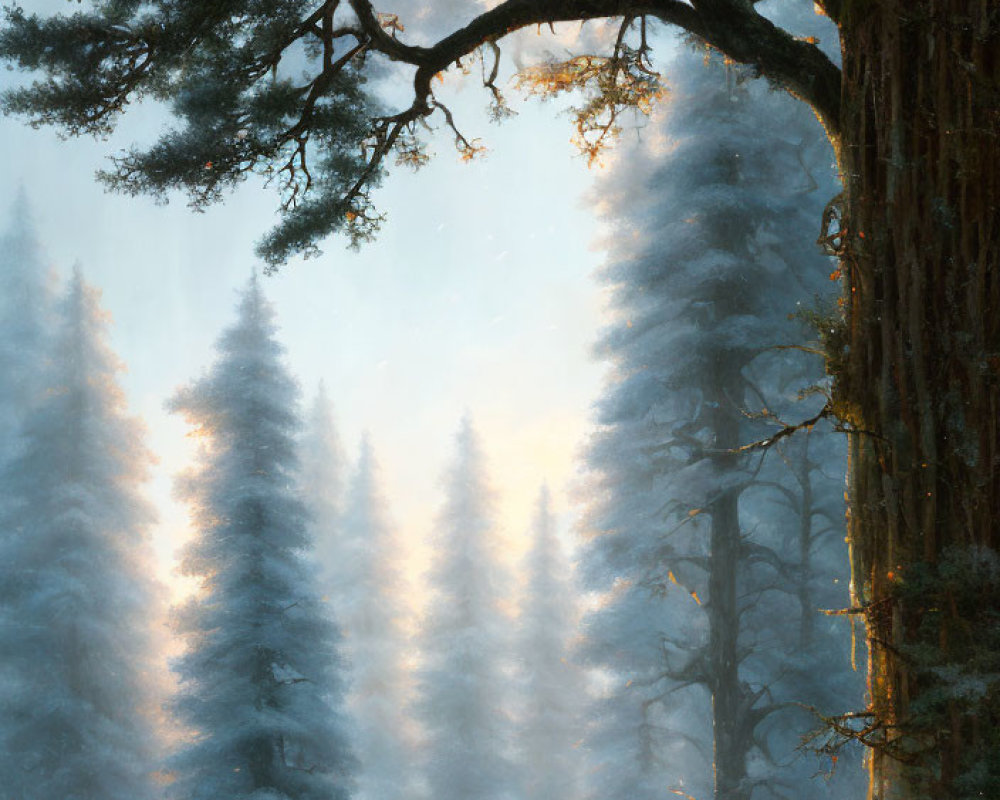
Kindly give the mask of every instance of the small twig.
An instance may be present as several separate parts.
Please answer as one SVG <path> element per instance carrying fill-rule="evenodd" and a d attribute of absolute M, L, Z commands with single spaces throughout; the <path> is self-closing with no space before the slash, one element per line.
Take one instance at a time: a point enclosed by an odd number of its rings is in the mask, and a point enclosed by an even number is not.
<path fill-rule="evenodd" d="M 765 348 L 762 350 L 796 350 L 820 356 L 826 358 L 827 354 L 824 350 L 802 345 L 773 345 Z"/>
<path fill-rule="evenodd" d="M 754 450 L 769 448 L 800 430 L 813 428 L 821 420 L 833 415 L 833 408 L 828 402 L 816 415 L 802 422 L 795 424 L 786 425 L 772 436 L 765 439 L 750 443 L 727 451 L 734 454 L 738 454 Z"/>
<path fill-rule="evenodd" d="M 456 124 L 451 110 L 437 99 L 432 97 L 431 102 L 431 107 L 441 110 L 445 118 L 447 124 L 454 133 L 456 146 L 464 161 L 469 161 L 478 154 L 485 151 L 485 147 L 476 143 L 481 140 L 477 139 L 469 140 L 461 133 Z"/>
<path fill-rule="evenodd" d="M 515 115 L 518 113 L 511 109 L 501 91 L 495 84 L 498 77 L 501 57 L 501 50 L 496 41 L 491 39 L 484 44 L 483 48 L 489 48 L 493 56 L 493 63 L 489 75 L 486 74 L 486 55 L 481 53 L 480 58 L 483 86 L 491 92 L 492 100 L 490 111 L 492 120 L 497 122 Z"/>
<path fill-rule="evenodd" d="M 867 613 L 867 607 L 849 607 L 851 608 L 837 609 L 817 609 L 822 613 L 828 616 L 862 615 Z"/>

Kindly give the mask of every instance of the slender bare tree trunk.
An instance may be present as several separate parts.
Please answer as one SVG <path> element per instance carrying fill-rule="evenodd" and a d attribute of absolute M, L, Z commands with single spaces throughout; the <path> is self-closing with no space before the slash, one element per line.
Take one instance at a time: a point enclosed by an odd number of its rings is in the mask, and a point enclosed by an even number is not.
<path fill-rule="evenodd" d="M 809 453 L 809 440 L 810 432 L 799 433 L 803 438 L 798 463 L 788 462 L 799 488 L 798 513 L 798 526 L 799 572 L 796 590 L 800 616 L 799 627 L 799 647 L 804 652 L 810 651 L 813 646 L 817 608 L 813 598 L 813 579 L 812 553 L 815 542 L 813 521 L 816 510 L 814 506 L 812 479 L 812 464 Z"/>
<path fill-rule="evenodd" d="M 708 612 L 709 622 L 709 679 L 713 708 L 715 800 L 748 800 L 747 755 L 752 743 L 752 726 L 748 727 L 745 694 L 739 675 L 739 646 L 740 618 L 738 604 L 738 577 L 740 569 L 741 537 L 738 508 L 740 488 L 734 487 L 720 493 L 706 508 L 711 515 Z M 738 457 L 732 453 L 740 444 L 740 413 L 731 399 L 741 396 L 742 381 L 738 365 L 729 363 L 723 359 L 717 366 L 705 396 L 715 400 L 715 409 L 710 418 L 717 454 L 713 457 L 721 473 L 736 468 Z"/>
<path fill-rule="evenodd" d="M 869 640 L 869 680 L 875 736 L 885 740 L 872 751 L 870 799 L 950 798 L 985 725 L 997 724 L 995 688 L 967 703 L 953 697 L 931 702 L 930 692 L 942 689 L 940 667 L 966 659 L 984 608 L 997 597 L 995 584 L 978 584 L 984 603 L 965 603 L 941 567 L 959 551 L 981 554 L 997 546 L 1000 523 L 1000 64 L 1000 5 L 994 0 L 845 0 L 841 26 L 844 49 L 843 139 L 839 148 L 845 181 L 842 247 L 846 287 L 847 327 L 833 354 L 837 412 L 851 426 L 849 535 L 855 600 L 865 609 Z"/>

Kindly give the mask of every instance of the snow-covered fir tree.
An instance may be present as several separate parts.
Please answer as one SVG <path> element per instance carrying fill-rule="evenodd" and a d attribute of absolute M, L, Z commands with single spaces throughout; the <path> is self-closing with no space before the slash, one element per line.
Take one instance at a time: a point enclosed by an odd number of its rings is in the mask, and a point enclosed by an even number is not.
<path fill-rule="evenodd" d="M 0 329 L 4 330 L 0 342 L 0 464 L 5 464 L 14 457 L 21 424 L 26 412 L 37 400 L 41 390 L 47 333 L 52 325 L 53 299 L 40 244 L 26 195 L 22 188 L 13 204 L 10 225 L 0 240 Z"/>
<path fill-rule="evenodd" d="M 860 688 L 850 677 L 844 625 L 812 637 L 820 607 L 847 604 L 841 510 L 842 476 L 818 481 L 818 462 L 837 463 L 837 443 L 817 429 L 808 450 L 796 441 L 739 453 L 740 445 L 773 435 L 780 419 L 807 419 L 823 405 L 822 397 L 797 404 L 797 390 L 822 379 L 822 363 L 792 348 L 802 340 L 802 324 L 788 315 L 830 285 L 823 256 L 803 246 L 799 230 L 814 225 L 835 189 L 828 167 L 831 158 L 814 120 L 783 97 L 747 82 L 713 57 L 685 51 L 669 71 L 675 81 L 663 141 L 648 136 L 642 156 L 622 165 L 600 189 L 612 216 L 609 262 L 604 272 L 618 317 L 600 343 L 616 372 L 599 407 L 599 428 L 588 453 L 594 473 L 584 564 L 588 587 L 605 595 L 604 604 L 586 619 L 584 658 L 607 683 L 587 739 L 596 765 L 591 787 L 593 797 L 634 799 L 662 797 L 665 790 L 722 800 L 774 797 L 818 798 L 835 796 L 859 776 L 847 768 L 833 781 L 811 779 L 823 765 L 794 753 L 799 737 L 816 724 L 796 703 L 843 711 L 861 706 Z"/>
<path fill-rule="evenodd" d="M 405 798 L 414 779 L 412 729 L 406 714 L 410 678 L 405 665 L 407 638 L 404 628 L 405 580 L 394 563 L 398 548 L 378 481 L 378 468 L 367 434 L 362 442 L 356 467 L 348 482 L 344 480 L 346 464 L 327 392 L 322 382 L 310 412 L 303 441 L 303 498 L 308 508 L 320 570 L 320 587 L 328 610 L 343 634 L 342 652 L 348 665 L 346 704 L 352 727 L 351 734 L 359 761 L 356 796 L 360 800 Z"/>
<path fill-rule="evenodd" d="M 142 800 L 156 796 L 150 774 L 157 768 L 153 730 L 153 678 L 151 620 L 157 615 L 158 593 L 151 581 L 149 530 L 154 515 L 140 493 L 152 458 L 143 444 L 143 427 L 127 414 L 124 395 L 116 380 L 122 365 L 107 345 L 107 315 L 100 307 L 98 294 L 75 272 L 62 305 L 44 376 L 46 392 L 26 415 L 17 456 L 0 477 L 6 502 L 0 521 L 0 798 L 15 800 Z"/>
<path fill-rule="evenodd" d="M 349 580 L 336 591 L 342 598 L 337 609 L 344 633 L 344 650 L 350 665 L 350 686 L 347 705 L 353 720 L 357 753 L 360 761 L 357 797 L 361 800 L 400 800 L 411 797 L 414 769 L 413 736 L 407 714 L 409 679 L 406 661 L 408 643 L 405 626 L 406 581 L 396 562 L 398 547 L 379 484 L 377 463 L 368 436 L 364 437 L 339 526 L 337 552 L 344 565 L 341 575 Z"/>
<path fill-rule="evenodd" d="M 337 587 L 345 582 L 339 571 L 343 568 L 350 569 L 350 564 L 345 562 L 340 551 L 339 517 L 342 511 L 346 463 L 329 396 L 325 384 L 321 381 L 308 413 L 301 445 L 301 485 L 303 499 L 307 506 L 317 561 L 320 567 L 321 587 L 332 608 L 337 609 L 342 598 Z"/>
<path fill-rule="evenodd" d="M 510 675 L 510 621 L 499 605 L 508 597 L 509 581 L 496 552 L 498 545 L 493 503 L 479 441 L 470 421 L 466 418 L 458 431 L 456 457 L 446 476 L 446 500 L 432 541 L 434 560 L 428 577 L 432 593 L 420 631 L 421 664 L 418 674 L 418 697 L 414 707 L 422 732 L 422 763 L 427 797 L 436 800 L 508 800 L 519 795 L 510 758 L 510 721 L 507 710 Z"/>
<path fill-rule="evenodd" d="M 297 388 L 284 365 L 272 309 L 255 277 L 240 297 L 236 323 L 218 340 L 218 359 L 206 375 L 177 394 L 170 405 L 187 419 L 203 442 L 198 467 L 180 483 L 181 492 L 190 505 L 195 535 L 184 551 L 183 571 L 201 580 L 200 592 L 176 613 L 176 623 L 188 646 L 175 666 L 181 684 L 173 707 L 193 734 L 171 761 L 176 780 L 170 787 L 171 796 L 185 800 L 341 800 L 351 795 L 355 762 L 345 733 L 344 694 L 338 632 L 326 617 L 317 595 L 306 511 L 297 486 Z"/>
<path fill-rule="evenodd" d="M 570 662 L 572 640 L 576 633 L 578 616 L 577 597 L 569 563 L 562 551 L 551 506 L 548 487 L 540 491 L 532 532 L 532 545 L 525 563 L 527 588 L 520 616 L 519 663 L 523 673 L 521 716 L 517 730 L 517 759 L 525 800 L 577 800 L 580 796 L 583 765 L 579 744 L 585 686 L 579 668 Z"/>

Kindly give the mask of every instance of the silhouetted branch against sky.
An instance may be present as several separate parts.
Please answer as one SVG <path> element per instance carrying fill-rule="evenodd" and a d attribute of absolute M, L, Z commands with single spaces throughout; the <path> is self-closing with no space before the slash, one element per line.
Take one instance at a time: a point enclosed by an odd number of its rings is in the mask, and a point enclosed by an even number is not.
<path fill-rule="evenodd" d="M 368 0 L 327 0 L 306 5 L 276 1 L 177 5 L 161 1 L 153 4 L 109 3 L 71 14 L 30 14 L 11 8 L 0 36 L 0 56 L 42 76 L 33 83 L 3 93 L 4 110 L 25 115 L 35 125 L 53 125 L 71 134 L 107 135 L 134 101 L 147 97 L 170 103 L 177 127 L 162 134 L 151 146 L 120 151 L 100 177 L 116 191 L 165 197 L 171 190 L 184 190 L 197 210 L 222 199 L 233 187 L 255 173 L 278 190 L 282 222 L 258 244 L 258 253 L 274 270 L 295 253 L 315 254 L 319 240 L 339 230 L 354 247 L 375 237 L 385 219 L 371 197 L 391 162 L 418 168 L 426 162 L 425 129 L 435 123 L 450 129 L 462 158 L 471 159 L 485 148 L 462 132 L 461 123 L 435 93 L 435 83 L 454 67 L 470 72 L 475 60 L 483 60 L 482 81 L 499 119 L 510 113 L 496 83 L 497 50 L 511 33 L 533 27 L 554 32 L 558 23 L 613 20 L 618 31 L 593 52 L 577 53 L 564 63 L 550 58 L 550 66 L 564 66 L 565 80 L 532 82 L 550 92 L 584 88 L 591 93 L 575 140 L 591 159 L 614 136 L 616 115 L 629 106 L 645 110 L 657 95 L 658 75 L 649 60 L 648 22 L 659 21 L 691 34 L 809 103 L 833 137 L 839 120 L 840 71 L 811 37 L 797 37 L 772 23 L 747 0 L 506 0 L 482 11 L 463 26 L 447 30 L 433 24 L 433 44 L 411 44 L 406 16 L 381 12 Z M 410 69 L 411 93 L 392 108 L 375 90 L 388 61 Z M 409 9 L 417 22 L 426 9 Z"/>

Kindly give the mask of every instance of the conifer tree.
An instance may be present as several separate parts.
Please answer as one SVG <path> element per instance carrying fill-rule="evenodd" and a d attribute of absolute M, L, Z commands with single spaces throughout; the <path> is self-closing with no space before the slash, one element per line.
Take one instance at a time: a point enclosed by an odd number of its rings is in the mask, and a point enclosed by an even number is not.
<path fill-rule="evenodd" d="M 606 604 L 589 618 L 587 657 L 612 683 L 590 738 L 599 763 L 596 794 L 619 797 L 661 796 L 664 784 L 697 797 L 743 800 L 765 796 L 826 797 L 838 784 L 808 780 L 820 766 L 794 757 L 798 738 L 816 724 L 796 704 L 821 706 L 833 699 L 823 682 L 842 691 L 834 710 L 861 706 L 860 686 L 850 692 L 845 627 L 821 641 L 808 635 L 822 602 L 838 607 L 848 600 L 826 591 L 842 573 L 825 571 L 844 555 L 835 520 L 842 520 L 836 483 L 814 491 L 815 464 L 801 445 L 769 440 L 781 418 L 809 417 L 823 404 L 796 404 L 796 391 L 821 378 L 822 366 L 792 348 L 802 333 L 789 315 L 802 295 L 823 290 L 823 258 L 790 234 L 819 212 L 830 188 L 829 154 L 797 107 L 740 81 L 737 73 L 702 55 L 684 54 L 673 68 L 678 80 L 668 120 L 669 154 L 653 173 L 622 170 L 604 190 L 618 219 L 605 278 L 614 288 L 618 318 L 601 343 L 619 371 L 600 407 L 601 430 L 590 447 L 597 498 L 589 522 L 596 534 L 585 552 L 589 587 L 607 594 Z M 617 782 L 637 780 L 621 749 L 626 751 L 649 779 L 631 794 Z M 832 447 L 818 432 L 812 436 L 812 455 Z M 752 440 L 765 440 L 759 450 L 739 451 Z"/>
<path fill-rule="evenodd" d="M 540 491 L 532 530 L 533 542 L 526 562 L 527 592 L 520 619 L 519 661 L 524 673 L 523 715 L 518 725 L 517 748 L 524 797 L 528 800 L 578 800 L 581 783 L 582 761 L 577 746 L 585 692 L 582 676 L 569 659 L 571 642 L 577 627 L 577 596 L 568 563 L 561 549 L 551 508 L 548 487 Z"/>
<path fill-rule="evenodd" d="M 324 594 L 333 598 L 338 568 L 346 566 L 338 551 L 338 525 L 344 499 L 345 459 L 330 400 L 325 384 L 321 381 L 308 414 L 301 449 L 301 483 L 304 500 L 308 509 L 318 561 L 320 565 Z M 333 602 L 333 608 L 339 603 Z"/>
<path fill-rule="evenodd" d="M 508 582 L 497 556 L 496 525 L 480 444 L 469 419 L 465 419 L 458 432 L 456 457 L 446 476 L 446 501 L 437 523 L 434 545 L 434 560 L 429 576 L 432 595 L 420 632 L 422 665 L 418 673 L 417 717 L 423 729 L 423 765 L 428 797 L 434 800 L 500 800 L 515 796 L 514 776 L 510 760 L 509 720 L 506 711 L 506 692 L 509 675 L 508 655 L 509 623 L 498 605 L 508 592 Z"/>
<path fill-rule="evenodd" d="M 0 241 L 0 325 L 4 333 L 0 340 L 0 465 L 14 457 L 21 422 L 25 414 L 38 398 L 41 387 L 42 363 L 45 357 L 45 340 L 51 321 L 53 300 L 37 235 L 26 195 L 22 188 L 13 204 L 10 225 Z"/>
<path fill-rule="evenodd" d="M 181 688 L 173 706 L 194 735 L 172 761 L 176 780 L 170 788 L 173 797 L 194 800 L 222 797 L 261 800 L 342 800 L 350 795 L 355 764 L 346 739 L 338 633 L 324 615 L 317 599 L 306 511 L 297 486 L 297 389 L 284 364 L 271 308 L 254 277 L 240 299 L 236 323 L 219 339 L 217 361 L 205 376 L 175 396 L 170 407 L 184 416 L 204 442 L 197 469 L 182 481 L 181 490 L 191 507 L 196 534 L 184 552 L 183 571 L 201 579 L 201 592 L 177 612 L 177 625 L 189 648 L 176 665 Z"/>
<path fill-rule="evenodd" d="M 125 412 L 125 398 L 116 380 L 121 365 L 106 343 L 107 314 L 99 306 L 99 295 L 75 272 L 65 298 L 44 377 L 48 391 L 26 416 L 18 455 L 2 474 L 5 503 L 0 523 L 0 796 L 20 800 L 143 800 L 153 797 L 154 754 L 150 620 L 154 616 L 157 594 L 150 580 L 149 526 L 154 515 L 140 493 L 151 459 L 142 442 L 142 426 Z"/>
<path fill-rule="evenodd" d="M 397 547 L 378 480 L 378 468 L 368 436 L 362 441 L 358 462 L 352 477 L 338 533 L 336 551 L 344 566 L 340 573 L 349 580 L 335 591 L 342 599 L 337 610 L 344 629 L 344 649 L 351 666 L 348 708 L 353 720 L 360 763 L 357 797 L 361 800 L 402 800 L 411 796 L 414 754 L 406 712 L 409 677 L 405 665 L 407 639 L 404 629 L 403 598 L 407 597 L 406 584 L 395 561 Z"/>

